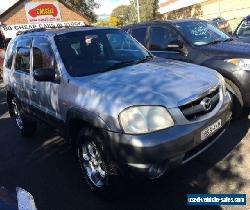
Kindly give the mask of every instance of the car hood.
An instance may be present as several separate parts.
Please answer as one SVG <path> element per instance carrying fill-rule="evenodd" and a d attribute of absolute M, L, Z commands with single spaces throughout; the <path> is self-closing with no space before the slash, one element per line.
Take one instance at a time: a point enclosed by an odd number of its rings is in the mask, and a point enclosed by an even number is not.
<path fill-rule="evenodd" d="M 227 56 L 246 57 L 250 57 L 250 44 L 242 42 L 239 40 L 234 40 L 232 41 L 231 41 L 219 43 L 203 46 L 201 46 L 201 48 L 203 51 L 205 53 L 222 56 Z"/>
<path fill-rule="evenodd" d="M 78 78 L 79 85 L 85 90 L 83 91 L 89 90 L 87 95 L 91 94 L 91 98 L 97 100 L 97 96 L 99 98 L 98 102 L 101 107 L 107 107 L 103 105 L 114 106 L 113 108 L 119 111 L 130 106 L 139 105 L 160 105 L 169 108 L 177 107 L 194 99 L 210 89 L 218 85 L 217 72 L 207 68 L 192 64 L 185 63 L 180 61 L 168 60 L 155 58 L 152 61 L 135 65 L 122 68 L 121 69 L 95 75 L 88 77 Z M 89 106 L 93 107 L 93 100 L 92 102 Z"/>

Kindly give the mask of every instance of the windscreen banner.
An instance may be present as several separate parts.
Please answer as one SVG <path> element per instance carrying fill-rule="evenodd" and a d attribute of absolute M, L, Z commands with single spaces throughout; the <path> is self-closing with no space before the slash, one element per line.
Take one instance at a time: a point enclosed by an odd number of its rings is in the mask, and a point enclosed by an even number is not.
<path fill-rule="evenodd" d="M 29 30 L 37 29 L 42 28 L 54 28 L 73 27 L 80 27 L 85 25 L 83 21 L 67 21 L 65 22 L 54 22 L 48 23 L 30 24 L 26 24 L 8 25 L 3 25 L 0 27 L 5 38 L 6 39 L 10 39 L 16 37 L 17 33 Z"/>

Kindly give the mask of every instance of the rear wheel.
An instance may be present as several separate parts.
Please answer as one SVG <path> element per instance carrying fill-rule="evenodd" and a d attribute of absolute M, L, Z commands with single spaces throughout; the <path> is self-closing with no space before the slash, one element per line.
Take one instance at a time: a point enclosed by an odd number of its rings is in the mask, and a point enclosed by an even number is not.
<path fill-rule="evenodd" d="M 232 109 L 233 119 L 235 119 L 239 118 L 242 112 L 244 105 L 241 92 L 240 91 L 238 87 L 231 81 L 227 79 L 225 79 L 226 83 L 226 88 L 229 92 L 232 98 L 233 102 Z"/>
<path fill-rule="evenodd" d="M 11 106 L 13 114 L 13 116 L 15 120 L 17 126 L 22 136 L 26 137 L 30 137 L 31 136 L 35 133 L 37 124 L 36 122 L 30 119 L 24 115 L 22 111 L 20 106 L 17 101 L 16 98 L 12 98 L 11 102 Z"/>

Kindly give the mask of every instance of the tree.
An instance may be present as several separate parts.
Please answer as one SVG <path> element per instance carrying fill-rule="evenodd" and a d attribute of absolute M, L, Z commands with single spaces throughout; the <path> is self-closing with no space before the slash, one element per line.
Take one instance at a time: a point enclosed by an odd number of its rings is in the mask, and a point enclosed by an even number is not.
<path fill-rule="evenodd" d="M 112 11 L 111 15 L 112 17 L 116 17 L 119 21 L 121 26 L 127 25 L 129 23 L 130 17 L 130 12 L 131 6 L 127 5 L 121 5 L 117 7 Z"/>
<path fill-rule="evenodd" d="M 120 27 L 121 26 L 120 21 L 117 17 L 110 16 L 108 23 L 109 26 L 112 27 Z"/>
<path fill-rule="evenodd" d="M 99 8 L 100 5 L 95 1 L 97 0 L 64 0 L 66 4 L 67 4 L 72 7 L 76 10 L 85 15 L 93 22 L 96 22 L 97 18 L 97 17 L 94 12 L 95 7 L 96 8 Z"/>
<path fill-rule="evenodd" d="M 142 22 L 157 19 L 159 18 L 158 7 L 159 0 L 139 0 L 140 10 L 140 19 Z M 132 19 L 129 21 L 136 22 L 137 22 L 137 0 L 130 0 L 131 7 Z"/>

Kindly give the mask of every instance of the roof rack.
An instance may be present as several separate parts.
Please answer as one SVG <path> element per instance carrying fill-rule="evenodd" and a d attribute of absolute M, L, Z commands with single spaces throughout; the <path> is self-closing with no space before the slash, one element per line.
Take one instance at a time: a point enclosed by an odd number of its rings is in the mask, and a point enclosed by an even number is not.
<path fill-rule="evenodd" d="M 86 25 L 82 26 L 67 26 L 55 27 L 51 27 L 39 28 L 28 30 L 23 31 L 19 31 L 16 33 L 16 37 L 17 36 L 25 34 L 37 32 L 41 32 L 55 29 L 61 29 L 74 28 L 89 27 L 94 27 L 91 25 Z"/>
<path fill-rule="evenodd" d="M 16 35 L 18 36 L 21 35 L 29 33 L 36 32 L 46 31 L 46 28 L 36 28 L 38 29 L 34 29 L 23 31 L 18 31 Z"/>

